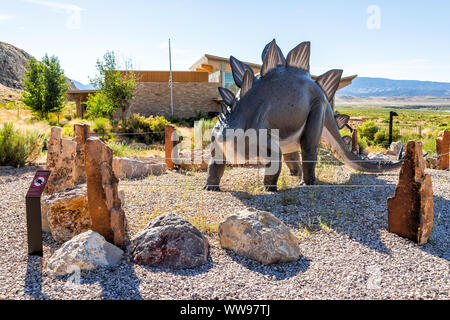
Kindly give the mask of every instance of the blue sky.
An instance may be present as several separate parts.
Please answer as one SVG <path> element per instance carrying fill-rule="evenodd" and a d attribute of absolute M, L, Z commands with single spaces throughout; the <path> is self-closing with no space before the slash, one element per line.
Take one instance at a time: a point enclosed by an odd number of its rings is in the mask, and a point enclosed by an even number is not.
<path fill-rule="evenodd" d="M 173 42 L 173 70 L 186 70 L 205 53 L 223 56 L 233 55 L 241 60 L 260 63 L 263 46 L 275 37 L 285 55 L 300 42 L 307 40 L 312 41 L 311 56 L 311 72 L 317 75 L 333 68 L 344 68 L 344 75 L 355 74 L 363 76 L 450 82 L 450 0 L 370 1 L 358 0 L 322 1 L 233 1 L 198 1 L 194 0 L 155 1 L 133 0 L 129 1 L 103 0 L 0 0 L 0 41 L 7 42 L 25 50 L 39 59 L 46 53 L 58 56 L 67 76 L 84 83 L 95 74 L 95 63 L 97 58 L 102 57 L 106 50 L 115 50 L 120 57 L 132 58 L 135 68 L 145 70 L 168 70 L 167 38 L 171 38 Z"/>

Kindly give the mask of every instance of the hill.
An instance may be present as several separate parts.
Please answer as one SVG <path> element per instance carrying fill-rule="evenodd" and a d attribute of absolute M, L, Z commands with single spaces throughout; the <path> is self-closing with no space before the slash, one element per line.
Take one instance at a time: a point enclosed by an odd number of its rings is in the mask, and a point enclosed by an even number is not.
<path fill-rule="evenodd" d="M 383 78 L 357 77 L 359 78 L 354 79 L 351 85 L 342 89 L 337 92 L 341 95 L 348 95 L 358 97 L 396 97 L 400 96 L 405 97 L 423 96 L 442 97 L 446 97 L 450 96 L 450 83 L 442 82 L 423 81 L 411 80 L 394 80 Z"/>
<path fill-rule="evenodd" d="M 0 84 L 10 88 L 22 90 L 23 88 L 23 79 L 28 68 L 29 67 L 28 60 L 32 58 L 32 56 L 23 50 L 16 47 L 10 44 L 4 42 L 0 42 Z M 78 88 L 72 83 L 72 81 L 67 78 L 69 85 L 69 89 L 73 90 Z"/>
<path fill-rule="evenodd" d="M 23 50 L 16 47 L 7 43 L 0 42 L 0 84 L 4 85 L 4 86 L 16 89 L 23 89 L 22 81 L 28 67 L 28 61 L 32 56 Z"/>

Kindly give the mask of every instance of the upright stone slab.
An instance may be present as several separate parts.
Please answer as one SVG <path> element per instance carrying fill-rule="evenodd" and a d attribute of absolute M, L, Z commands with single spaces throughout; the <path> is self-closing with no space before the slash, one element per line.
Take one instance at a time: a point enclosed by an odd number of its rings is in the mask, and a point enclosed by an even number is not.
<path fill-rule="evenodd" d="M 173 150 L 177 143 L 177 141 L 173 141 L 174 135 L 175 133 L 176 135 L 176 129 L 174 126 L 170 125 L 166 125 L 165 128 L 165 156 L 167 168 L 170 170 L 174 170 L 174 161 Z"/>
<path fill-rule="evenodd" d="M 76 165 L 76 149 L 77 143 L 61 137 L 62 128 L 58 127 L 52 127 L 50 138 L 48 142 L 48 150 L 46 168 L 47 170 L 51 170 L 51 174 L 45 188 L 44 193 L 47 194 L 51 194 L 55 192 L 65 190 L 70 188 L 74 188 L 75 184 L 74 174 Z"/>
<path fill-rule="evenodd" d="M 432 229 L 433 221 L 433 195 L 431 179 L 429 174 L 424 174 L 425 166 L 425 161 L 422 154 L 422 143 L 419 141 L 409 141 L 407 145 L 405 155 L 400 173 L 399 181 L 394 196 L 388 198 L 388 227 L 389 231 L 411 240 L 419 244 L 423 244 L 427 241 Z"/>
<path fill-rule="evenodd" d="M 80 123 L 76 123 L 78 124 L 74 124 L 74 137 L 73 141 L 77 143 L 76 150 L 75 170 L 74 177 L 75 183 L 86 183 L 85 164 L 85 147 L 86 141 L 89 137 L 90 133 L 90 126 L 86 124 Z"/>
<path fill-rule="evenodd" d="M 114 174 L 112 166 L 113 160 L 113 153 L 111 149 L 98 138 L 89 138 L 86 142 L 86 163 L 85 161 L 88 198 L 88 207 L 91 218 L 92 225 L 92 229 L 104 236 L 106 240 L 113 243 L 118 246 L 123 246 L 125 229 L 124 220 L 124 213 L 122 209 L 118 191 L 118 180 Z"/>
<path fill-rule="evenodd" d="M 351 148 L 351 152 L 357 155 L 359 155 L 359 149 L 358 138 L 357 129 L 354 129 L 352 133 Z"/>
<path fill-rule="evenodd" d="M 446 130 L 439 132 L 438 137 L 436 140 L 436 144 L 437 160 L 437 169 L 441 170 L 445 170 L 449 168 L 450 156 L 449 154 L 450 150 L 450 131 Z"/>

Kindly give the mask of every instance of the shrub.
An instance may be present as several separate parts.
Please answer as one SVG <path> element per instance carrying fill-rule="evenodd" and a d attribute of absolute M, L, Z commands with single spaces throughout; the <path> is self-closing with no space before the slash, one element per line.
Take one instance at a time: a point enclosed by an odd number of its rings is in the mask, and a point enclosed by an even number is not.
<path fill-rule="evenodd" d="M 366 137 L 369 142 L 374 140 L 374 138 L 375 134 L 380 130 L 374 121 L 367 121 L 357 128 L 358 132 L 359 133 L 361 137 Z"/>
<path fill-rule="evenodd" d="M 136 142 L 148 144 L 156 142 L 163 143 L 164 141 L 164 126 L 171 123 L 162 116 L 151 116 L 147 118 L 138 114 L 134 114 L 128 118 L 121 120 L 118 125 L 116 129 L 118 133 L 131 140 Z"/>
<path fill-rule="evenodd" d="M 86 104 L 87 110 L 86 114 L 87 118 L 92 119 L 106 117 L 110 117 L 114 113 L 115 109 L 109 98 L 102 92 L 99 92 L 95 94 L 89 94 Z"/>
<path fill-rule="evenodd" d="M 358 142 L 359 150 L 360 152 L 364 152 L 364 151 L 367 147 L 368 146 L 368 142 L 366 137 L 358 137 Z"/>
<path fill-rule="evenodd" d="M 389 130 L 390 129 L 386 128 L 383 130 L 381 130 L 376 133 L 374 137 L 374 142 L 375 144 L 380 145 L 386 148 L 389 147 Z M 400 139 L 399 129 L 398 128 L 394 128 L 392 134 L 392 141 L 396 141 Z"/>
<path fill-rule="evenodd" d="M 45 137 L 36 130 L 22 132 L 16 129 L 12 123 L 4 123 L 0 130 L 0 165 L 5 166 L 12 166 L 17 167 L 25 165 L 28 162 L 32 162 L 36 160 L 40 154 Z"/>

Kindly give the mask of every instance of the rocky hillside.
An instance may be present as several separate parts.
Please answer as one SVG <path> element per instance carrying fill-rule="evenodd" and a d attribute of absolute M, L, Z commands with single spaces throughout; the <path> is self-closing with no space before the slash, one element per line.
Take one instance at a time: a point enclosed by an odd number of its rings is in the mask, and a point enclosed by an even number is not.
<path fill-rule="evenodd" d="M 28 60 L 33 57 L 23 50 L 16 47 L 10 44 L 0 41 L 0 84 L 10 88 L 19 89 L 23 89 L 23 84 L 22 82 L 25 74 L 28 68 Z M 68 79 L 69 85 L 69 90 L 77 89 L 70 79 Z"/>
<path fill-rule="evenodd" d="M 27 53 L 27 52 L 7 43 L 0 42 L 0 83 L 7 87 L 18 89 L 23 89 L 22 80 L 25 74 L 28 67 L 28 61 L 32 56 Z"/>

